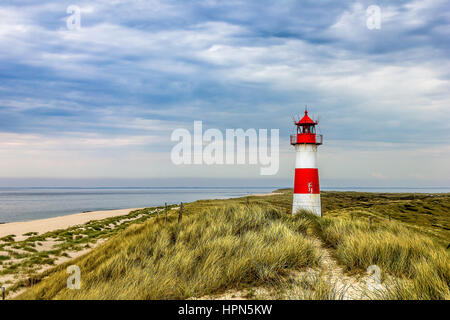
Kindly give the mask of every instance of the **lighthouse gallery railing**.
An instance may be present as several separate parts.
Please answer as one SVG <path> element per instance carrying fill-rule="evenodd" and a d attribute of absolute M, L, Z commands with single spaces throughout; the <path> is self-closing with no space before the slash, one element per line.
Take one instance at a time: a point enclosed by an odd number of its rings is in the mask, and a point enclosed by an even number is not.
<path fill-rule="evenodd" d="M 316 134 L 315 136 L 316 144 L 318 145 L 323 143 L 323 135 L 321 134 Z M 290 135 L 290 142 L 291 144 L 295 144 L 298 143 L 298 136 L 297 134 L 294 134 Z"/>

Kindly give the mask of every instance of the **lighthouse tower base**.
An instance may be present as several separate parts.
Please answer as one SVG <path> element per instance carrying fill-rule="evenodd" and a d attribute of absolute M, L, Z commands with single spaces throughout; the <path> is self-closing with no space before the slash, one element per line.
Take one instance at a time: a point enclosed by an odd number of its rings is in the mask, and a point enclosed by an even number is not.
<path fill-rule="evenodd" d="M 321 207 L 320 194 L 294 194 L 293 197 L 293 205 L 292 214 L 294 215 L 296 214 L 298 210 L 302 209 L 313 213 L 314 215 L 321 216 Z"/>

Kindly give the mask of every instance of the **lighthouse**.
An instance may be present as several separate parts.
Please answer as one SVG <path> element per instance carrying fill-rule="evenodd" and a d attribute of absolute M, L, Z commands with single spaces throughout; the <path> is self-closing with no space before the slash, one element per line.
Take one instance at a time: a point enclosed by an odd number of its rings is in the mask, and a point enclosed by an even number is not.
<path fill-rule="evenodd" d="M 317 146 L 322 144 L 323 136 L 316 133 L 316 126 L 318 123 L 310 118 L 306 109 L 304 115 L 298 122 L 295 122 L 297 133 L 290 136 L 290 143 L 295 147 L 296 155 L 294 182 L 294 188 L 292 214 L 296 214 L 299 209 L 304 209 L 311 212 L 317 216 L 321 216 L 321 207 L 318 168 L 316 162 L 317 158 Z"/>

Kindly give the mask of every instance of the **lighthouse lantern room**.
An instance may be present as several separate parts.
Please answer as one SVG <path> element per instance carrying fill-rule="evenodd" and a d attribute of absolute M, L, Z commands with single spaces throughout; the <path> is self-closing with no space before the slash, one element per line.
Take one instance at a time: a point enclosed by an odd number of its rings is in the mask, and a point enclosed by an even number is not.
<path fill-rule="evenodd" d="M 317 146 L 322 144 L 322 135 L 316 133 L 316 126 L 319 122 L 312 120 L 309 116 L 305 108 L 305 114 L 299 121 L 294 123 L 297 127 L 297 133 L 290 136 L 291 145 L 295 146 L 296 156 L 294 182 L 294 188 L 292 214 L 296 214 L 301 209 L 309 211 L 321 217 L 321 208 L 318 170 L 316 161 L 317 159 Z"/>

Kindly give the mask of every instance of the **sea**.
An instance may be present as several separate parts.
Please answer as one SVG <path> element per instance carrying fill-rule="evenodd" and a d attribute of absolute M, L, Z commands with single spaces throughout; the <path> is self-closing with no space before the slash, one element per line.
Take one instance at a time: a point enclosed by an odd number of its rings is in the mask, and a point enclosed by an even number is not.
<path fill-rule="evenodd" d="M 100 187 L 96 188 L 68 187 L 34 187 L 30 188 L 22 187 L 0 187 L 0 223 L 34 220 L 59 216 L 82 212 L 131 208 L 157 206 L 164 205 L 164 203 L 173 204 L 183 202 L 189 202 L 202 199 L 219 199 L 239 197 L 251 194 L 269 193 L 281 187 L 272 187 L 149 187 Z M 450 188 L 413 188 L 393 187 L 389 188 L 353 187 L 322 187 L 322 190 L 378 192 L 445 193 L 450 192 Z"/>

